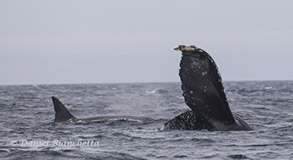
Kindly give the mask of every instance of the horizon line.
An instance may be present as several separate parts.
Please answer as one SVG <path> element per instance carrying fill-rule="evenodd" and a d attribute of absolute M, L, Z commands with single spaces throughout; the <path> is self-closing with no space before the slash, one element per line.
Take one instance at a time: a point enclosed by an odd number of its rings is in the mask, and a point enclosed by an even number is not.
<path fill-rule="evenodd" d="M 182 83 L 179 81 L 160 81 L 154 82 L 156 81 L 142 82 L 144 81 L 138 82 L 133 81 L 135 82 L 128 81 L 130 82 L 75 82 L 61 83 L 63 82 L 57 83 L 25 83 L 7 84 L 0 84 L 0 86 L 28 86 L 33 85 L 31 86 L 38 85 L 84 85 L 101 84 L 142 84 L 167 83 Z M 271 82 L 282 81 L 280 82 L 289 81 L 293 81 L 292 79 L 287 79 L 289 80 L 223 80 L 224 84 L 226 82 Z"/>

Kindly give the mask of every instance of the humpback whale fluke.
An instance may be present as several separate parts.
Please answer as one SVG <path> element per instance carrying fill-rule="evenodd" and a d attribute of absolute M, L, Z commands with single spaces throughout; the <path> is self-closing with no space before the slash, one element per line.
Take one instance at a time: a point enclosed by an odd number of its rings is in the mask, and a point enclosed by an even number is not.
<path fill-rule="evenodd" d="M 152 120 L 152 118 L 146 117 L 140 117 L 123 115 L 119 116 L 102 116 L 86 118 L 77 118 L 72 115 L 62 103 L 60 100 L 55 97 L 52 97 L 55 113 L 55 118 L 54 122 L 63 122 L 67 121 L 74 122 L 93 122 L 109 120 L 125 120 L 144 121 L 148 121 Z"/>
<path fill-rule="evenodd" d="M 52 99 L 54 107 L 55 113 L 55 118 L 54 122 L 58 122 L 67 121 L 73 118 L 75 118 L 66 108 L 62 103 L 60 100 L 53 96 Z"/>
<path fill-rule="evenodd" d="M 191 129 L 223 130 L 251 130 L 250 126 L 247 124 L 237 116 L 232 114 L 226 96 L 219 71 L 215 62 L 209 54 L 203 50 L 193 45 L 190 46 L 180 45 L 174 50 L 178 50 L 182 52 L 182 58 L 181 58 L 179 74 L 181 81 L 182 85 L 182 89 L 185 102 L 192 110 L 182 114 L 173 119 L 163 125 L 167 129 L 178 129 L 182 128 Z M 197 124 L 187 124 L 191 122 Z"/>

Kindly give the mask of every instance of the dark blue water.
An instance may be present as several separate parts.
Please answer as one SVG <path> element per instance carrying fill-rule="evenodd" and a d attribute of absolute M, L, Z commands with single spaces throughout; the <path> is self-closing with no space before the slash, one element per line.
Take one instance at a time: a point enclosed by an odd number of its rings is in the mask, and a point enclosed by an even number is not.
<path fill-rule="evenodd" d="M 181 95 L 180 83 L 123 84 L 54 85 L 0 86 L 0 159 L 134 159 L 258 159 L 293 159 L 293 81 L 275 81 L 273 82 L 225 82 L 226 93 L 233 113 L 237 114 L 253 127 L 254 131 L 230 131 L 222 132 L 172 130 L 173 131 L 161 131 L 157 130 L 162 124 L 189 109 L 185 104 Z M 155 119 L 147 122 L 116 120 L 92 123 L 51 123 L 54 119 L 54 111 L 50 96 L 56 96 L 64 103 L 72 114 L 79 118 L 103 115 L 124 115 L 147 116 Z M 97 145 L 76 145 L 77 142 L 93 142 Z M 39 142 L 48 142 L 48 144 L 36 144 Z M 74 145 L 65 145 L 71 141 Z M 54 142 L 64 142 L 59 144 Z"/>

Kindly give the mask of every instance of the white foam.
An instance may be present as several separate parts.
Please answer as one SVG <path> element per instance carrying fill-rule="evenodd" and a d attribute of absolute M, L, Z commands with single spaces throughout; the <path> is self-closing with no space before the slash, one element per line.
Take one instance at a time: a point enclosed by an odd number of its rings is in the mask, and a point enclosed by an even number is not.
<path fill-rule="evenodd" d="M 270 90 L 274 88 L 270 86 L 271 87 L 267 87 L 263 88 L 266 90 Z"/>
<path fill-rule="evenodd" d="M 147 93 L 152 94 L 156 93 L 158 90 L 159 89 L 154 89 L 156 90 L 147 91 Z"/>

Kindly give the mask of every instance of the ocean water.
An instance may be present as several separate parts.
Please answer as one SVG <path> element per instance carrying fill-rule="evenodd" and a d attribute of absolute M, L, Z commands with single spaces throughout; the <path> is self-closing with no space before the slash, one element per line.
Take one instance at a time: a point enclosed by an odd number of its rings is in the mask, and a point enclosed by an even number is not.
<path fill-rule="evenodd" d="M 0 86 L 0 159 L 122 159 L 138 160 L 143 159 L 253 159 L 293 159 L 293 81 L 260 81 L 256 82 L 225 82 L 226 94 L 233 113 L 237 114 L 255 129 L 251 131 L 216 131 L 212 132 L 204 130 L 198 131 L 175 130 L 161 131 L 157 129 L 164 123 L 189 109 L 185 104 L 181 92 L 180 83 L 104 84 L 60 85 L 36 85 Z M 108 115 L 123 115 L 146 116 L 154 119 L 146 122 L 123 120 L 116 120 L 88 123 L 52 123 L 54 119 L 54 110 L 50 96 L 56 96 L 62 101 L 73 115 L 79 118 Z"/>

